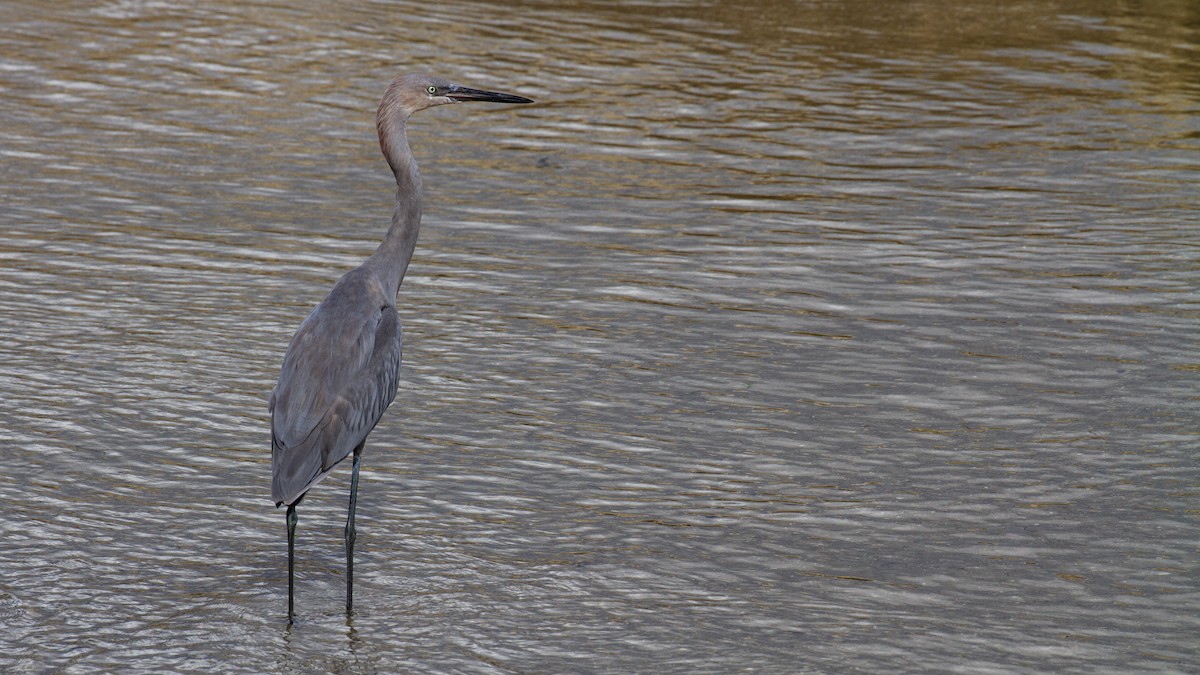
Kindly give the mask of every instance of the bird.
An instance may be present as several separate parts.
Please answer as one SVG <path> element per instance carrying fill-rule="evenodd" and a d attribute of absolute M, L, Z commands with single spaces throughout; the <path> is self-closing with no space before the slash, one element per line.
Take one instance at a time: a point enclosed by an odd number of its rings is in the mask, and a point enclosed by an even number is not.
<path fill-rule="evenodd" d="M 307 492 L 348 456 L 353 455 L 348 513 L 344 534 L 346 553 L 346 614 L 353 610 L 353 550 L 356 537 L 355 516 L 360 463 L 366 440 L 396 396 L 402 355 L 402 333 L 396 298 L 415 249 L 422 216 L 422 181 L 407 139 L 407 122 L 414 113 L 432 107 L 463 102 L 534 103 L 530 98 L 460 86 L 440 77 L 410 72 L 390 82 L 377 109 L 376 126 L 380 147 L 397 183 L 395 209 L 388 230 L 374 253 L 339 279 L 324 300 L 317 304 L 298 327 L 283 357 L 279 378 L 268 401 L 271 424 L 272 477 L 271 494 L 277 508 L 285 504 L 288 545 L 288 624 L 294 623 L 294 588 L 296 509 Z"/>

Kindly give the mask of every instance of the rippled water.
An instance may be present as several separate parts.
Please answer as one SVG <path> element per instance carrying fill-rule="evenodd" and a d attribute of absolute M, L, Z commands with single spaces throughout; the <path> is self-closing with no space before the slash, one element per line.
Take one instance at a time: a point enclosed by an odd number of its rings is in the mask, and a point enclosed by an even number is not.
<path fill-rule="evenodd" d="M 784 2 L 370 4 L 9 3 L 0 8 L 0 421 L 0 671 L 474 672 L 692 671 L 833 672 L 1196 672 L 1200 620 L 1197 320 L 1200 316 L 1200 12 L 1193 3 Z M 323 482 L 300 507 L 296 626 L 287 628 L 284 516 L 270 504 L 267 399 L 291 331 L 337 277 L 372 251 L 391 213 L 391 183 L 374 141 L 373 110 L 388 78 L 414 68 L 539 99 L 535 107 L 459 106 L 422 113 L 410 131 L 426 182 L 426 227 L 400 298 L 407 336 L 402 391 L 369 443 L 359 500 L 355 615 L 343 613 L 343 525 L 348 469 Z"/>

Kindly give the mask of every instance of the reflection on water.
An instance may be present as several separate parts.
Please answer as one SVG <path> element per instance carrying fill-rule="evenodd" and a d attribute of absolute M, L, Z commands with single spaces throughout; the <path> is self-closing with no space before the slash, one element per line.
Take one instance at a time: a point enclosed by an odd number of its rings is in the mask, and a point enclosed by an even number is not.
<path fill-rule="evenodd" d="M 8 5 L 0 27 L 0 166 L 6 188 L 0 208 L 0 424 L 10 444 L 0 474 L 0 670 L 277 671 L 738 670 L 1190 671 L 1196 666 L 1196 376 L 1198 15 L 1192 4 L 875 2 L 805 3 L 544 3 L 338 6 Z M 402 295 L 407 357 L 400 397 L 368 447 L 359 504 L 355 616 L 343 615 L 341 535 L 349 471 L 339 471 L 305 500 L 298 537 L 298 625 L 287 630 L 284 516 L 270 506 L 266 399 L 291 330 L 331 283 L 373 249 L 390 213 L 390 181 L 373 140 L 373 108 L 389 76 L 416 67 L 538 99 L 529 109 L 436 109 L 414 120 L 411 136 L 427 182 L 426 227 Z"/>

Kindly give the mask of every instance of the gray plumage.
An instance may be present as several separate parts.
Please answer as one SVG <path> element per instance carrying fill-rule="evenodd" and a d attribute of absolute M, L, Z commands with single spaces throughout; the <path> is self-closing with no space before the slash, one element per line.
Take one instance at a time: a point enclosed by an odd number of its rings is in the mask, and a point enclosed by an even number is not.
<path fill-rule="evenodd" d="M 293 616 L 293 587 L 295 508 L 309 490 L 346 457 L 354 455 L 349 514 L 346 529 L 347 563 L 347 611 L 351 611 L 355 499 L 357 489 L 359 460 L 367 438 L 396 396 L 402 353 L 401 325 L 395 299 L 416 245 L 422 213 L 420 176 L 407 141 L 406 128 L 410 115 L 425 108 L 464 101 L 531 103 L 522 97 L 461 87 L 438 77 L 412 73 L 392 81 L 379 106 L 376 123 L 381 149 L 397 181 L 397 203 L 390 227 L 378 248 L 363 264 L 344 275 L 299 326 L 285 354 L 279 378 L 268 405 L 271 416 L 272 446 L 272 498 L 278 506 L 286 503 L 289 545 L 289 622 Z"/>
<path fill-rule="evenodd" d="M 312 311 L 296 333 L 285 357 L 279 381 L 270 403 L 272 418 L 272 496 L 277 504 L 294 503 L 365 440 L 396 396 L 402 352 L 401 324 L 395 305 L 395 291 L 389 293 L 371 270 L 361 266 L 342 277 L 325 300 Z"/>

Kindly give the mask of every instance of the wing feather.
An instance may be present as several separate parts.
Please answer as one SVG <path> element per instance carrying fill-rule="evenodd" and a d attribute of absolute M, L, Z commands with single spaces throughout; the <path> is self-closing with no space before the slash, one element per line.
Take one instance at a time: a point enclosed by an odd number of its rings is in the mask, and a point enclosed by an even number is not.
<path fill-rule="evenodd" d="M 295 334 L 285 356 L 279 380 L 269 403 L 272 417 L 272 497 L 278 503 L 293 503 L 366 439 L 396 395 L 402 350 L 401 329 L 393 299 L 386 298 L 376 278 L 360 268 L 342 278 L 327 298 L 310 313 Z"/>

